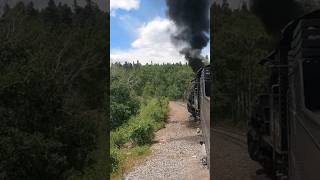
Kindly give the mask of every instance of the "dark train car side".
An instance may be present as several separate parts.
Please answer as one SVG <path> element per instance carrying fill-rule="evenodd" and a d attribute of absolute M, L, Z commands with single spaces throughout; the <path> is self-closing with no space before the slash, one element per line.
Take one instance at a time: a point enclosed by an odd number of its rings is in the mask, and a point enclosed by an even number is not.
<path fill-rule="evenodd" d="M 210 65 L 209 65 L 202 68 L 196 73 L 196 77 L 195 78 L 192 82 L 192 86 L 188 101 L 188 110 L 195 118 L 200 119 L 203 137 L 204 137 L 204 141 L 207 155 L 207 162 L 209 167 L 210 165 L 210 100 L 211 82 L 210 69 Z"/>
<path fill-rule="evenodd" d="M 266 58 L 260 63 L 269 68 L 270 73 L 267 92 L 259 97 L 256 102 L 249 124 L 248 139 L 248 150 L 252 159 L 257 161 L 276 179 L 305 180 L 315 180 L 320 178 L 320 75 L 320 11 L 315 11 L 293 21 L 286 26 L 282 32 L 282 38 L 277 48 Z"/>

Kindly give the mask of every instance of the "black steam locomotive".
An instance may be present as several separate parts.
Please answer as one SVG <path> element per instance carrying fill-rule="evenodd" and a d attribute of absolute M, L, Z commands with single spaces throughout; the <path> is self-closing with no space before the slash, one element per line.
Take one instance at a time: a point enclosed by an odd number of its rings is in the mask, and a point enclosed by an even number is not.
<path fill-rule="evenodd" d="M 252 159 L 259 162 L 275 179 L 306 180 L 313 180 L 320 179 L 320 11 L 318 10 L 297 19 L 288 24 L 282 31 L 282 37 L 277 48 L 267 57 L 261 61 L 261 64 L 268 67 L 270 74 L 267 87 L 267 93 L 258 97 L 253 110 L 249 123 L 249 130 L 247 136 L 248 150 Z"/>
<path fill-rule="evenodd" d="M 210 98 L 211 84 L 210 69 L 210 65 L 208 65 L 198 70 L 198 71 L 195 78 L 192 82 L 192 85 L 191 92 L 188 99 L 188 105 L 187 103 L 188 110 L 196 119 L 200 119 L 202 131 L 203 132 L 204 140 L 207 156 L 207 162 L 209 166 L 210 164 L 210 143 Z"/>

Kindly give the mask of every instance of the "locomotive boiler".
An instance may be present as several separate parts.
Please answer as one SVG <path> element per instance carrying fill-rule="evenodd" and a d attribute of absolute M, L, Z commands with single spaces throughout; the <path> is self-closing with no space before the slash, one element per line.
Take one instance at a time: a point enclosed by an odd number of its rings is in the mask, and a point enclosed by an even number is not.
<path fill-rule="evenodd" d="M 320 178 L 320 11 L 318 10 L 297 19 L 289 23 L 282 31 L 282 36 L 277 48 L 267 57 L 260 62 L 263 66 L 267 67 L 269 71 L 269 76 L 266 93 L 259 96 L 256 101 L 248 125 L 247 141 L 249 154 L 252 159 L 259 162 L 264 168 L 274 179 L 307 180 L 315 180 Z"/>

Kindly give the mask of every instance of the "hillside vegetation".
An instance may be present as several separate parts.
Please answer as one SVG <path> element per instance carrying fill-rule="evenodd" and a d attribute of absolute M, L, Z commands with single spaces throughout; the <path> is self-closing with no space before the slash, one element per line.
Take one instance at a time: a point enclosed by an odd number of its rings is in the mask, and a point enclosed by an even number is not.
<path fill-rule="evenodd" d="M 213 41 L 211 47 L 213 47 L 212 52 L 212 62 L 214 77 L 213 82 L 213 97 L 214 99 L 212 109 L 214 116 L 214 122 L 219 122 L 227 120 L 235 124 L 245 124 L 251 112 L 252 104 L 257 96 L 265 91 L 265 83 L 268 75 L 266 70 L 258 62 L 268 54 L 274 44 L 274 40 L 265 30 L 264 26 L 257 17 L 248 10 L 245 3 L 241 10 L 231 10 L 228 5 L 226 0 L 222 5 L 214 4 L 212 8 L 212 21 L 211 25 Z"/>
<path fill-rule="evenodd" d="M 32 3 L 18 3 L 14 7 L 4 6 L 4 13 L 0 19 L 0 153 L 0 179 L 14 180 L 19 179 L 45 179 L 49 180 L 66 179 L 76 176 L 80 177 L 85 175 L 89 170 L 95 168 L 99 159 L 96 152 L 102 146 L 101 135 L 106 141 L 106 133 L 100 133 L 105 130 L 104 103 L 108 70 L 107 65 L 107 50 L 106 36 L 108 32 L 106 28 L 107 14 L 99 10 L 96 4 L 89 0 L 84 8 L 79 6 L 75 3 L 73 8 L 50 0 L 48 6 L 41 10 L 35 9 Z M 107 172 L 105 166 L 103 171 L 95 171 L 102 176 L 106 176 Z M 107 153 L 105 152 L 101 156 L 106 157 Z"/>
<path fill-rule="evenodd" d="M 112 179 L 121 179 L 122 175 L 130 169 L 138 159 L 150 153 L 149 147 L 152 143 L 154 136 L 154 132 L 164 127 L 168 112 L 168 104 L 169 100 L 186 99 L 190 87 L 193 74 L 191 68 L 186 65 L 178 64 L 150 65 L 132 64 L 127 63 L 123 64 L 112 64 L 111 69 L 111 119 L 110 123 L 111 127 L 110 144 Z"/>

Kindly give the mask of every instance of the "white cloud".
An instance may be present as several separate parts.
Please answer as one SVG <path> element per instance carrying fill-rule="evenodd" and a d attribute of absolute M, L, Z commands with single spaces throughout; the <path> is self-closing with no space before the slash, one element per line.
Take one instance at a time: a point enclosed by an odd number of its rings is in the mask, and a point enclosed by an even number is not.
<path fill-rule="evenodd" d="M 183 56 L 179 52 L 182 48 L 187 46 L 182 43 L 180 47 L 176 47 L 171 41 L 171 35 L 175 33 L 177 29 L 174 23 L 167 19 L 157 17 L 151 21 L 147 23 L 142 25 L 138 30 L 138 38 L 131 44 L 131 48 L 127 50 L 123 50 L 111 49 L 111 62 L 122 62 L 126 61 L 131 62 L 139 60 L 140 63 L 144 64 L 153 62 L 154 63 L 167 63 L 186 62 Z"/>
<path fill-rule="evenodd" d="M 210 43 L 207 44 L 207 45 L 202 51 L 201 55 L 204 57 L 208 56 L 208 60 L 210 61 Z"/>
<path fill-rule="evenodd" d="M 133 10 L 139 9 L 140 5 L 140 1 L 138 0 L 111 0 L 110 3 L 111 16 L 115 16 L 116 15 L 115 11 L 119 9 L 128 11 Z"/>

